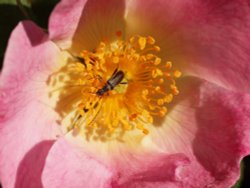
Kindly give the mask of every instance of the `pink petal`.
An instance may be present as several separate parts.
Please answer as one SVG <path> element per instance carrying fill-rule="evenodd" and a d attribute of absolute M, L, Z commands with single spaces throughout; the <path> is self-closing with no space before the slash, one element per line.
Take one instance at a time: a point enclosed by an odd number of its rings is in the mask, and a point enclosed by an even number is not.
<path fill-rule="evenodd" d="M 42 180 L 44 187 L 54 187 L 52 188 L 71 187 L 78 188 L 82 187 L 99 188 L 110 187 L 112 174 L 111 170 L 93 158 L 89 157 L 84 151 L 79 149 L 75 147 L 64 139 L 59 139 L 53 146 L 46 160 L 46 164 L 42 176 Z"/>
<path fill-rule="evenodd" d="M 156 152 L 138 153 L 127 151 L 121 152 L 122 148 L 118 145 L 117 152 L 119 149 L 119 154 L 115 151 L 110 151 L 107 161 L 102 153 L 102 149 L 95 148 L 96 152 L 95 156 L 82 146 L 76 147 L 75 143 L 73 144 L 61 138 L 51 149 L 47 158 L 42 178 L 44 187 L 84 187 L 134 187 L 137 185 L 145 185 L 146 187 L 152 185 L 160 187 L 163 187 L 167 185 L 179 185 L 178 174 L 179 169 L 188 164 L 188 160 L 184 155 L 180 154 L 167 155 L 163 153 Z M 87 144 L 92 145 L 92 142 Z"/>
<path fill-rule="evenodd" d="M 140 32 L 152 35 L 156 37 L 163 50 L 163 56 L 177 64 L 181 70 L 187 74 L 197 76 L 220 85 L 224 87 L 241 91 L 250 91 L 249 87 L 250 77 L 250 69 L 248 65 L 250 60 L 249 52 L 250 48 L 249 44 L 250 38 L 250 23 L 249 4 L 247 0 L 232 1 L 218 0 L 203 1 L 201 0 L 185 1 L 177 0 L 169 2 L 162 0 L 150 0 L 148 1 L 139 0 L 135 1 L 130 1 L 128 19 L 128 27 L 131 32 Z"/>
<path fill-rule="evenodd" d="M 30 60 L 28 51 L 31 48 L 36 46 L 45 41 L 47 37 L 43 31 L 31 22 L 27 21 L 19 23 L 18 27 L 16 27 L 16 31 L 12 33 L 7 51 L 5 55 L 3 69 L 1 73 L 1 86 L 6 86 L 10 87 L 10 83 L 13 84 L 24 84 L 28 80 L 30 75 L 33 74 L 33 70 L 37 67 L 36 69 L 38 69 L 39 64 L 35 64 Z M 20 80 L 23 82 L 16 82 Z M 33 58 L 37 58 L 35 55 Z"/>
<path fill-rule="evenodd" d="M 72 0 L 70 1 L 66 0 L 62 0 L 61 2 L 57 4 L 50 17 L 49 22 L 49 31 L 50 39 L 55 41 L 63 47 L 66 48 L 70 46 L 71 45 L 71 41 L 76 30 L 78 26 L 81 15 L 87 0 Z"/>
<path fill-rule="evenodd" d="M 76 1 L 78 0 L 71 1 L 63 0 L 57 5 L 50 18 L 49 24 L 49 28 L 50 38 L 58 44 L 59 44 L 61 48 L 68 48 L 73 44 L 74 53 L 78 53 L 84 49 L 88 49 L 91 50 L 96 47 L 102 41 L 106 40 L 112 41 L 116 36 L 116 31 L 123 31 L 123 35 L 125 28 L 124 17 L 125 5 L 124 0 L 116 1 L 118 0 L 94 0 L 88 1 L 84 0 Z"/>
<path fill-rule="evenodd" d="M 21 164 L 26 160 L 27 152 L 33 153 L 34 146 L 44 140 L 55 139 L 58 133 L 57 126 L 55 122 L 57 115 L 50 106 L 47 94 L 47 89 L 46 80 L 51 72 L 51 66 L 56 65 L 56 61 L 59 51 L 53 43 L 46 41 L 47 36 L 36 25 L 29 21 L 18 23 L 18 25 L 11 35 L 5 58 L 3 70 L 1 75 L 0 96 L 0 171 L 0 179 L 3 187 L 8 188 L 14 187 L 16 181 L 21 181 L 16 179 L 17 171 L 21 173 L 17 176 L 23 176 L 23 173 L 30 173 L 21 168 L 31 169 L 31 167 Z M 37 161 L 38 166 L 34 173 L 39 174 L 41 171 L 42 158 Z M 39 186 L 41 182 L 33 182 L 33 185 Z M 24 183 L 25 185 L 28 180 L 28 175 L 27 178 Z M 32 166 L 34 164 L 27 163 Z M 36 180 L 40 178 L 38 176 Z"/>
<path fill-rule="evenodd" d="M 137 153 L 128 152 L 121 155 L 117 159 L 113 168 L 116 169 L 117 175 L 115 180 L 115 184 L 118 187 L 159 187 L 159 188 L 168 186 L 177 187 L 181 185 L 181 182 L 178 175 L 179 171 L 189 163 L 189 161 L 185 155 L 179 153 L 177 154 L 168 154 L 161 152 L 147 152 L 139 154 Z"/>
<path fill-rule="evenodd" d="M 186 187 L 204 187 L 211 186 L 224 188 L 232 186 L 235 183 L 239 176 L 240 161 L 242 157 L 250 153 L 249 135 L 250 131 L 249 124 L 250 120 L 249 116 L 250 110 L 250 95 L 245 95 L 238 93 L 232 92 L 223 88 L 204 81 L 195 81 L 195 79 L 187 79 L 182 83 L 186 88 L 183 87 L 178 103 L 171 109 L 166 121 L 166 125 L 158 128 L 152 139 L 160 147 L 165 148 L 164 150 L 169 153 L 182 152 L 188 156 L 192 163 L 187 166 L 180 172 L 180 176 Z"/>

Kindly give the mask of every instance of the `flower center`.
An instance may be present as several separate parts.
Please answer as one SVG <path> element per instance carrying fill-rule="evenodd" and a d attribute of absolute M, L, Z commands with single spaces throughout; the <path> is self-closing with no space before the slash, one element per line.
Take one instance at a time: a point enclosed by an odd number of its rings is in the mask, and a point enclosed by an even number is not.
<path fill-rule="evenodd" d="M 107 43 L 101 42 L 97 48 L 93 51 L 84 51 L 68 63 L 60 72 L 67 76 L 56 76 L 58 83 L 64 83 L 60 90 L 59 101 L 57 107 L 63 119 L 71 119 L 67 125 L 68 131 L 73 130 L 77 132 L 84 130 L 87 135 L 92 135 L 108 137 L 114 135 L 122 135 L 126 132 L 139 130 L 144 134 L 149 134 L 148 127 L 153 125 L 155 118 L 165 116 L 167 112 L 167 104 L 171 102 L 174 96 L 179 93 L 176 85 L 175 78 L 181 77 L 181 72 L 177 70 L 171 71 L 172 65 L 170 61 L 164 62 L 156 55 L 160 50 L 159 46 L 155 45 L 155 39 L 152 37 L 132 36 L 126 41 L 119 39 L 111 43 Z"/>

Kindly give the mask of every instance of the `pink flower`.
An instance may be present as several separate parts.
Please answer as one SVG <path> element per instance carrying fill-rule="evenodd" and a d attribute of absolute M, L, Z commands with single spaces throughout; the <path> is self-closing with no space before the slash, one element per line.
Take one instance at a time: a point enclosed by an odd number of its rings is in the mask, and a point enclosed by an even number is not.
<path fill-rule="evenodd" d="M 49 35 L 29 20 L 18 24 L 11 36 L 5 57 L 0 86 L 0 180 L 4 188 L 75 187 L 97 188 L 104 187 L 195 187 L 230 187 L 239 177 L 239 163 L 242 157 L 250 153 L 249 125 L 250 103 L 249 87 L 250 77 L 250 44 L 250 9 L 248 0 L 211 0 L 207 1 L 197 0 L 187 1 L 177 0 L 169 2 L 164 0 L 98 0 L 62 0 L 53 11 L 49 21 Z"/>

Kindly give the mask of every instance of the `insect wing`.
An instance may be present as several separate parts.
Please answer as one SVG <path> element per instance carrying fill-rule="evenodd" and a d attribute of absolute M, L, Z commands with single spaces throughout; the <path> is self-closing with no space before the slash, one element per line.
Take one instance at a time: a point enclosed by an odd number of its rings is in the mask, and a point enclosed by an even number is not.
<path fill-rule="evenodd" d="M 111 86 L 111 90 L 112 89 L 120 83 L 122 82 L 120 81 L 122 81 L 124 77 L 124 73 L 121 71 L 119 71 L 111 77 L 108 81 L 107 83 Z"/>

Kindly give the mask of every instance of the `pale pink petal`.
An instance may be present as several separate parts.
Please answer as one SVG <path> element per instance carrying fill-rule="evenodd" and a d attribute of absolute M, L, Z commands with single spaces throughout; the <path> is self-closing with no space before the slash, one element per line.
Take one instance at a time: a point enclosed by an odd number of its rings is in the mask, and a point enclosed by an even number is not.
<path fill-rule="evenodd" d="M 173 61 L 184 73 L 197 76 L 220 85 L 224 87 L 241 91 L 250 91 L 249 83 L 250 81 L 250 69 L 248 65 L 250 60 L 249 52 L 250 48 L 249 44 L 250 38 L 250 13 L 249 2 L 246 0 L 233 1 L 221 0 L 208 0 L 210 1 L 196 0 L 189 1 L 175 0 L 170 2 L 163 0 L 150 0 L 148 1 L 139 0 L 135 1 L 129 1 L 128 6 L 128 29 L 130 34 L 135 32 L 152 35 L 156 38 L 162 48 L 162 56 Z"/>
<path fill-rule="evenodd" d="M 28 166 L 22 166 L 21 164 L 27 154 L 35 145 L 44 140 L 55 139 L 58 131 L 55 121 L 57 116 L 50 105 L 48 101 L 46 80 L 51 72 L 50 68 L 56 65 L 56 61 L 59 51 L 53 43 L 46 41 L 47 36 L 33 23 L 29 21 L 25 21 L 18 24 L 11 35 L 7 50 L 5 56 L 3 70 L 1 74 L 0 95 L 0 176 L 0 180 L 4 188 L 12 188 L 15 184 L 17 172 L 27 173 L 22 168 L 31 168 Z M 36 174 L 40 174 L 41 166 L 36 170 Z M 39 186 L 41 182 L 33 182 L 33 185 Z M 38 160 L 38 166 L 42 164 Z"/>
<path fill-rule="evenodd" d="M 165 125 L 157 128 L 155 132 L 152 132 L 152 139 L 158 146 L 163 148 L 166 152 L 171 153 L 182 152 L 188 156 L 192 163 L 181 170 L 180 176 L 187 187 L 201 187 L 212 186 L 224 188 L 232 186 L 239 177 L 240 160 L 246 155 L 250 153 L 250 145 L 249 139 L 250 129 L 249 125 L 250 119 L 249 115 L 250 111 L 250 96 L 232 92 L 205 81 L 200 81 L 196 78 L 190 79 L 185 78 L 183 84 L 182 90 L 177 103 L 172 107 L 165 121 Z"/>
<path fill-rule="evenodd" d="M 91 157 L 82 150 L 75 147 L 66 140 L 62 138 L 57 141 L 53 146 L 50 151 L 46 161 L 45 167 L 42 176 L 42 182 L 45 188 L 49 188 L 51 187 L 55 188 L 68 187 L 80 188 L 84 187 L 95 188 L 100 188 L 111 187 L 112 179 L 112 173 L 111 169 L 105 166 L 94 158 Z"/>
<path fill-rule="evenodd" d="M 125 22 L 124 18 L 125 10 L 125 0 L 89 0 L 85 5 L 77 28 L 74 35 L 72 43 L 72 49 L 74 53 L 78 53 L 85 49 L 94 50 L 98 46 L 100 42 L 110 42 L 117 38 L 117 33 L 121 33 L 119 34 L 123 35 L 118 37 L 124 37 L 125 33 Z"/>
<path fill-rule="evenodd" d="M 61 0 L 63 1 L 59 2 L 53 11 L 50 17 L 49 22 L 49 33 L 50 39 L 55 41 L 61 45 L 62 47 L 66 48 L 70 46 L 72 41 L 71 41 L 76 30 L 78 26 L 81 15 L 87 0 L 70 0 L 72 1 L 65 0 Z"/>
<path fill-rule="evenodd" d="M 58 4 L 52 13 L 50 19 L 49 24 L 49 28 L 50 38 L 58 44 L 60 45 L 60 47 L 65 49 L 72 46 L 74 53 L 77 53 L 85 49 L 91 50 L 95 48 L 101 41 L 112 41 L 116 36 L 117 31 L 124 33 L 125 22 L 124 21 L 125 8 L 125 4 L 124 0 L 116 1 L 118 0 L 93 0 L 89 1 L 85 0 L 76 1 L 78 0 L 70 1 L 64 0 Z"/>

